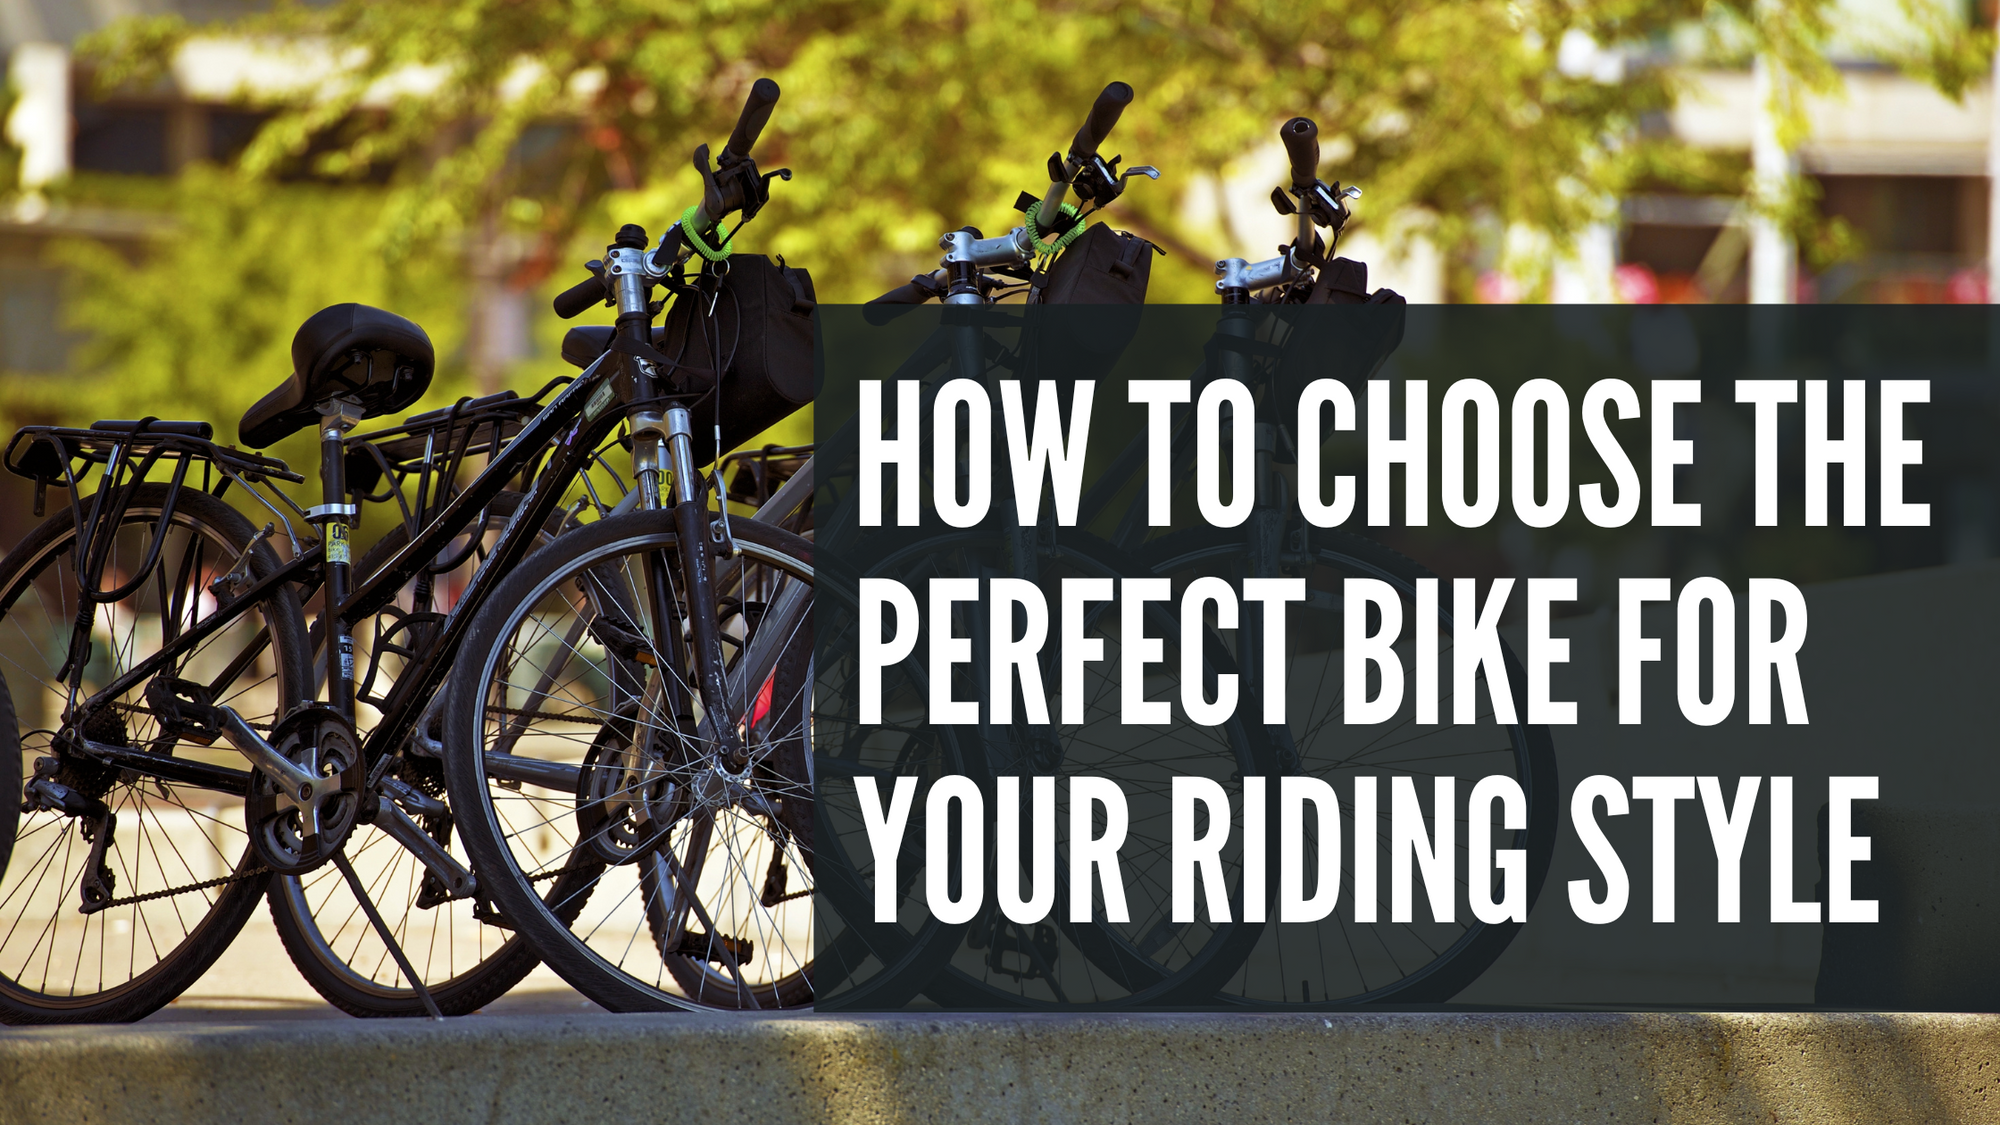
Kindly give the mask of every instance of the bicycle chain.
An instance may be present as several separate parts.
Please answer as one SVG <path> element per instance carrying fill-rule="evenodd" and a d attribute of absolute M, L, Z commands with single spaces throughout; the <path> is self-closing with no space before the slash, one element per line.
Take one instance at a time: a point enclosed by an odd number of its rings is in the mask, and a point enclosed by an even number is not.
<path fill-rule="evenodd" d="M 215 879 L 110 901 L 96 911 L 98 913 L 122 906 L 133 905 L 190 892 L 225 886 L 271 872 L 269 867 L 260 864 L 250 870 Z"/>
<path fill-rule="evenodd" d="M 532 884 L 550 881 L 567 874 L 586 870 L 591 864 L 578 865 L 567 864 L 555 870 L 530 877 L 528 881 Z"/>

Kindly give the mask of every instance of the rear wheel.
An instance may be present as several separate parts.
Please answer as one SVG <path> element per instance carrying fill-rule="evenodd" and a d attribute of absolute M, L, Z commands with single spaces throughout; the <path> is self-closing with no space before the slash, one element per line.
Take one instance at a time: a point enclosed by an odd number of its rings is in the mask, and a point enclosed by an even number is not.
<path fill-rule="evenodd" d="M 1344 579 L 1367 578 L 1384 581 L 1399 595 L 1405 627 L 1395 648 L 1405 668 L 1414 668 L 1413 640 L 1420 622 L 1415 601 L 1417 580 L 1437 576 L 1384 545 L 1345 532 L 1313 529 L 1304 558 L 1284 570 L 1305 580 L 1307 598 L 1288 605 L 1286 630 L 1287 724 L 1270 729 L 1291 743 L 1278 749 L 1287 771 L 1331 783 L 1345 824 L 1352 826 L 1354 779 L 1376 777 L 1378 812 L 1386 817 L 1396 779 L 1414 782 L 1422 806 L 1431 807 L 1435 777 L 1455 777 L 1458 802 L 1481 777 L 1500 775 L 1516 780 L 1526 799 L 1526 826 L 1510 833 L 1467 821 L 1464 811 L 1454 811 L 1454 921 L 1436 922 L 1420 899 L 1410 923 L 1390 923 L 1389 879 L 1379 878 L 1375 924 L 1352 924 L 1353 853 L 1343 854 L 1343 893 L 1336 911 L 1319 924 L 1269 925 L 1237 973 L 1219 989 L 1222 1001 L 1263 1008 L 1449 1001 L 1490 966 L 1514 938 L 1520 923 L 1481 923 L 1469 911 L 1466 880 L 1469 833 L 1492 831 L 1493 846 L 1525 851 L 1525 902 L 1532 907 L 1551 863 L 1560 800 L 1552 741 L 1547 727 L 1496 722 L 1490 697 L 1481 693 L 1474 725 L 1452 723 L 1453 628 L 1447 588 L 1429 625 L 1438 632 L 1441 724 L 1418 725 L 1410 698 L 1393 718 L 1378 725 L 1346 726 L 1343 681 Z M 1148 563 L 1172 581 L 1175 598 L 1196 578 L 1216 575 L 1234 584 L 1252 574 L 1242 532 L 1199 528 L 1162 539 L 1148 546 Z M 1516 717 L 1526 716 L 1525 675 L 1519 662 L 1501 642 Z M 1384 827 L 1376 848 L 1385 863 L 1391 842 Z M 1237 630 L 1226 643 L 1239 648 L 1246 633 Z"/>
<path fill-rule="evenodd" d="M 0 667 L 9 679 L 12 714 L 0 715 L 0 767 L 29 789 L 18 810 L 8 797 L 3 828 L 14 846 L 0 883 L 0 1017 L 11 1023 L 136 1021 L 174 999 L 214 963 L 254 911 L 270 877 L 249 848 L 242 793 L 150 775 L 150 767 L 130 768 L 136 754 L 161 759 L 160 774 L 188 776 L 203 767 L 243 772 L 243 758 L 225 747 L 208 748 L 176 714 L 169 686 L 235 707 L 253 727 L 266 732 L 311 689 L 308 650 L 300 606 L 291 585 L 280 585 L 154 676 L 115 697 L 94 698 L 122 674 L 234 604 L 237 590 L 279 568 L 277 556 L 236 510 L 195 489 L 183 489 L 168 508 L 169 486 L 149 483 L 135 489 L 116 525 L 98 529 L 103 562 L 98 592 L 132 586 L 123 596 L 85 611 L 78 593 L 78 530 L 67 506 L 35 529 L 0 564 Z M 152 570 L 142 569 L 157 543 Z"/>
<path fill-rule="evenodd" d="M 1024 695 L 1010 725 L 942 726 L 926 721 L 931 690 L 922 648 L 882 674 L 882 724 L 858 721 L 858 619 L 850 599 L 856 582 L 830 573 L 817 622 L 825 632 L 815 700 L 816 768 L 821 772 L 826 886 L 833 909 L 820 928 L 873 958 L 842 960 L 843 980 L 826 973 L 829 1005 L 858 1010 L 901 1007 L 920 991 L 938 1004 L 964 1009 L 1207 1004 L 1257 938 L 1259 927 L 1247 924 L 1173 921 L 1170 829 L 1175 778 L 1200 777 L 1225 785 L 1273 770 L 1262 728 L 1234 716 L 1217 726 L 1199 726 L 1178 713 L 1160 725 L 1124 722 L 1119 671 L 1129 636 L 1122 611 L 1111 602 L 1089 602 L 1079 640 L 1097 651 L 1084 659 L 1082 722 L 1045 725 L 1028 722 Z M 950 861 L 928 853 L 925 789 L 939 778 L 956 774 L 974 781 L 986 802 L 986 829 L 995 830 L 997 777 L 1056 777 L 1056 823 L 1067 824 L 1070 786 L 1085 777 L 1115 779 L 1126 801 L 1128 825 L 1118 856 L 1127 920 L 1070 922 L 1067 832 L 1023 827 L 1021 840 L 1043 830 L 1058 834 L 1048 912 L 1040 923 L 1016 924 L 997 906 L 998 857 L 989 858 L 983 909 L 966 925 L 940 925 L 926 903 L 930 864 Z M 1023 564 L 1014 538 L 985 531 L 924 535 L 899 543 L 869 543 L 868 576 L 894 578 L 921 597 L 930 579 L 1031 574 L 1054 618 L 1065 584 L 1143 576 L 1143 564 L 1089 534 L 1062 530 L 1032 545 L 1032 567 Z M 884 800 L 897 777 L 920 779 L 896 872 L 877 867 L 856 792 L 859 779 L 873 777 Z M 1141 629 L 1159 651 L 1147 665 L 1144 694 L 1149 701 L 1173 701 L 1181 695 L 1183 629 L 1172 602 L 1148 605 Z M 971 638 L 975 663 L 987 653 L 988 608 L 968 601 L 956 612 L 952 635 Z M 1059 696 L 1062 648 L 1052 619 L 1039 670 L 1044 693 Z M 985 671 L 962 664 L 950 697 L 991 702 Z M 897 921 L 875 922 L 872 890 L 883 880 L 894 880 Z M 1212 639 L 1204 639 L 1205 675 L 1234 676 L 1233 658 Z M 1234 852 L 1224 855 L 1224 879 L 1231 899 L 1241 898 L 1240 864 Z M 1035 880 L 1025 853 L 1016 876 L 1025 892 Z M 1019 782 L 1025 822 L 1032 782 Z"/>
<path fill-rule="evenodd" d="M 386 812 L 370 823 L 356 825 L 345 849 L 368 894 L 444 1015 L 469 1014 L 505 994 L 540 962 L 528 940 L 491 922 L 498 916 L 477 897 L 456 896 L 384 828 Z M 359 1017 L 416 1017 L 428 1013 L 338 869 L 329 864 L 303 876 L 274 878 L 268 894 L 273 921 L 293 964 L 321 996 L 340 1009 Z M 381 611 L 355 627 L 357 720 L 364 731 L 376 721 L 391 689 L 405 668 L 433 645 L 454 598 L 484 559 L 487 547 L 524 500 L 521 493 L 504 492 L 489 505 L 479 531 L 458 536 Z M 388 772 L 410 796 L 398 803 L 424 834 L 464 865 L 470 862 L 446 804 L 442 761 L 412 745 L 398 753 Z M 408 528 L 400 522 L 365 552 L 353 569 L 358 582 L 384 568 L 409 542 Z M 316 671 L 321 667 L 322 625 L 316 621 L 311 630 Z M 433 719 L 426 738 L 437 737 Z M 539 541 L 553 538 L 553 525 Z"/>

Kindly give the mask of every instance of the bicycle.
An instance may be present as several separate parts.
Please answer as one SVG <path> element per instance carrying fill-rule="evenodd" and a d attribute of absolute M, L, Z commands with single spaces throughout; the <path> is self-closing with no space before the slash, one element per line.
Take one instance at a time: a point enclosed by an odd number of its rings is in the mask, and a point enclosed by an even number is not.
<path fill-rule="evenodd" d="M 270 482 L 305 482 L 279 461 L 215 445 L 207 422 L 101 423 L 86 429 L 27 427 L 7 447 L 6 466 L 38 485 L 64 484 L 70 501 L 0 564 L 0 610 L 18 639 L 9 662 L 37 685 L 45 724 L 29 732 L 38 757 L 11 841 L 34 840 L 28 863 L 9 861 L 0 903 L 16 912 L 0 942 L 0 1017 L 14 1023 L 136 1019 L 168 1002 L 218 958 L 275 875 L 296 878 L 333 866 L 406 986 L 375 989 L 367 1003 L 399 1009 L 405 993 L 435 1017 L 442 1009 L 350 863 L 344 847 L 357 826 L 373 822 L 423 864 L 433 903 L 470 901 L 482 924 L 510 925 L 482 884 L 442 846 L 443 804 L 405 778 L 435 752 L 432 703 L 479 607 L 553 526 L 568 489 L 600 462 L 615 430 L 626 428 L 638 473 L 634 504 L 657 498 L 662 444 L 684 448 L 691 427 L 649 408 L 653 371 L 624 358 L 597 361 L 533 410 L 475 478 L 430 514 L 374 574 L 355 575 L 349 538 L 348 435 L 362 420 L 404 408 L 428 386 L 434 357 L 420 327 L 380 310 L 335 305 L 301 328 L 293 377 L 245 415 L 244 440 L 261 446 L 310 425 L 320 431 L 322 503 L 303 510 Z M 488 549 L 448 614 L 434 621 L 378 701 L 381 717 L 365 734 L 356 727 L 355 629 L 469 545 Z M 731 141 L 731 189 L 711 194 L 711 223 L 739 210 L 752 215 L 768 189 L 746 156 L 777 98 L 775 83 L 758 81 Z M 461 1011 L 518 980 L 529 945 L 510 941 L 441 993 Z M 482 764 L 511 784 L 576 793 L 581 769 L 492 754 Z M 564 870 L 542 893 L 579 909 L 590 877 L 585 863 Z M 191 858 L 177 851 L 163 818 L 200 822 L 208 850 Z M 484 530 L 498 500 L 516 478 L 533 482 L 489 546 Z M 262 534 L 220 498 L 234 484 L 276 517 Z M 370 978 L 338 954 L 299 962 L 365 986 Z M 321 640 L 308 639 L 299 591 L 322 593 Z M 282 563 L 268 542 L 282 524 L 292 557 Z M 59 908 L 67 887 L 81 898 L 80 923 Z M 85 497 L 81 485 L 94 466 L 104 467 L 97 492 Z M 611 249 L 615 264 L 633 257 L 629 236 Z M 320 532 L 301 541 L 287 511 Z M 166 483 L 146 479 L 165 460 L 175 471 Z M 241 822 L 220 811 L 241 800 Z M 129 811 L 139 828 L 117 831 Z"/>
<path fill-rule="evenodd" d="M 1235 736 L 1238 770 L 1194 769 L 1183 755 L 1172 769 L 1216 777 L 1302 774 L 1346 782 L 1357 776 L 1423 776 L 1447 758 L 1454 768 L 1513 775 L 1527 792 L 1527 818 L 1512 842 L 1527 851 L 1527 898 L 1531 905 L 1547 875 L 1557 814 L 1553 752 L 1546 729 L 1514 724 L 1498 752 L 1483 744 L 1480 726 L 1415 732 L 1408 711 L 1355 741 L 1337 723 L 1341 700 L 1322 678 L 1336 660 L 1343 577 L 1387 580 L 1404 599 L 1405 620 L 1416 621 L 1416 583 L 1428 570 L 1352 532 L 1308 526 L 1291 507 L 1282 466 L 1297 446 L 1289 418 L 1304 380 L 1295 373 L 1336 327 L 1359 354 L 1337 377 L 1353 383 L 1370 377 L 1400 337 L 1400 299 L 1382 295 L 1375 308 L 1333 314 L 1340 322 L 1313 324 L 1316 314 L 1268 306 L 1368 303 L 1364 267 L 1329 253 L 1360 191 L 1318 181 L 1316 127 L 1303 117 L 1282 126 L 1294 182 L 1273 192 L 1278 211 L 1299 216 L 1299 236 L 1273 260 L 1217 262 L 1219 313 L 1194 390 L 1217 376 L 1238 379 L 1256 394 L 1255 508 L 1240 528 L 1188 530 L 1150 541 L 1143 506 L 1133 499 L 1106 543 L 1069 529 L 1037 531 L 1040 562 L 1022 570 L 1022 555 L 990 539 L 981 559 L 937 539 L 908 548 L 913 559 L 949 574 L 1007 573 L 1030 578 L 1055 550 L 1131 560 L 1103 567 L 1112 574 L 1165 576 L 1177 598 L 1198 577 L 1302 577 L 1310 595 L 1287 610 L 1289 699 L 1308 701 L 1289 723 Z M 1128 924 L 1015 926 L 989 909 L 956 934 L 937 924 L 913 895 L 928 857 L 908 850 L 897 880 L 902 930 L 867 925 L 870 864 L 830 864 L 826 878 L 846 923 L 865 936 L 881 968 L 844 1000 L 857 1007 L 894 1007 L 921 989 L 940 1003 L 990 1007 L 1092 1002 L 1109 1005 L 1230 1003 L 1264 1007 L 1443 1002 L 1489 966 L 1519 927 L 1514 923 L 1372 927 L 1365 941 L 1332 919 L 1316 927 L 1171 922 L 1163 879 L 1143 870 L 1163 865 L 1163 848 L 1142 838 Z M 1091 772 L 1101 762 L 1067 760 L 1065 748 L 1091 745 L 1090 726 L 1059 738 L 1024 730 L 963 732 L 892 722 L 908 743 L 877 754 L 877 776 L 1051 772 Z M 1246 701 L 1263 695 L 1261 621 L 1247 609 L 1237 631 L 1207 630 L 1209 675 L 1240 671 Z M 1077 527 L 1107 518 L 1141 478 L 1146 443 L 1135 439 L 1085 492 Z M 883 699 L 900 698 L 906 720 L 922 715 L 923 670 L 908 663 L 888 671 Z M 1180 406 L 1174 419 L 1169 478 L 1184 485 L 1194 475 L 1192 410 Z M 1117 775 L 1164 819 L 1158 763 L 1127 760 Z M 822 741 L 856 776 L 870 771 L 865 750 L 845 751 L 834 737 L 852 716 L 822 715 Z M 1504 655 L 1518 714 L 1524 712 L 1521 668 L 1510 651 Z M 1240 853 L 1225 854 L 1232 901 L 1242 904 Z M 1147 632 L 1173 639 L 1180 631 L 1163 610 Z M 1451 620 L 1440 613 L 1442 659 L 1450 659 Z M 911 565 L 885 553 L 881 574 Z M 1081 965 L 1062 966 L 1064 949 L 1083 953 Z M 822 684 L 825 697 L 840 701 L 839 684 Z M 1459 868 L 1468 835 L 1459 816 Z M 844 836 L 859 841 L 858 825 L 850 816 Z M 1342 795 L 1343 816 L 1353 818 L 1352 798 Z M 1044 683 L 1055 672 L 1045 651 Z M 1023 741 L 1040 753 L 1009 748 Z"/>
<path fill-rule="evenodd" d="M 777 172 L 760 177 L 748 154 L 764 118 L 748 113 L 712 170 L 705 145 L 695 150 L 706 193 L 648 252 L 644 232 L 627 225 L 594 275 L 555 299 L 557 314 L 570 318 L 607 298 L 619 310 L 614 328 L 573 328 L 564 350 L 571 360 L 615 358 L 634 440 L 636 508 L 566 532 L 509 572 L 471 618 L 464 657 L 452 673 L 440 710 L 447 787 L 461 836 L 495 905 L 568 983 L 610 1010 L 796 1008 L 812 1002 L 814 868 L 812 774 L 805 747 L 814 576 L 812 543 L 776 525 L 803 518 L 813 476 L 801 466 L 751 518 L 731 517 L 722 476 L 696 468 L 758 429 L 729 400 L 793 401 L 779 384 L 810 376 L 811 284 L 797 270 L 733 252 L 718 222 L 735 209 L 752 218 Z M 698 431 L 693 419 L 713 408 L 713 427 Z"/>
<path fill-rule="evenodd" d="M 1135 557 L 1078 528 L 1057 528 L 1049 507 L 1037 527 L 1020 527 L 1017 498 L 1001 488 L 989 526 L 968 530 L 857 530 L 852 509 L 825 503 L 826 528 L 839 568 L 822 615 L 816 768 L 841 779 L 966 776 L 991 795 L 997 777 L 1021 773 L 1118 776 L 1138 798 L 1123 859 L 1133 871 L 1140 922 L 1076 924 L 1057 913 L 1036 926 L 1006 922 L 990 907 L 970 923 L 940 923 L 912 894 L 933 859 L 921 844 L 925 815 L 913 811 L 901 866 L 891 875 L 867 860 L 858 811 L 839 789 L 822 796 L 826 846 L 836 849 L 825 884 L 835 909 L 821 957 L 847 986 L 836 998 L 843 1007 L 895 1007 L 922 991 L 940 1003 L 963 1007 L 1018 1007 L 1036 990 L 1062 1004 L 1202 1003 L 1199 979 L 1233 960 L 1243 931 L 1227 925 L 1193 940 L 1164 939 L 1148 913 L 1165 908 L 1166 820 L 1160 816 L 1173 774 L 1228 777 L 1268 772 L 1270 749 L 1260 730 L 1238 718 L 1215 728 L 1135 735 L 1100 703 L 1115 681 L 1093 673 L 1083 689 L 1093 702 L 1082 726 L 953 728 L 923 721 L 929 680 L 915 661 L 888 670 L 883 724 L 862 724 L 842 686 L 855 671 L 837 655 L 852 648 L 857 620 L 847 599 L 861 574 L 919 580 L 926 576 L 1009 575 L 1053 589 L 1068 578 L 1116 579 L 1145 572 Z M 1151 245 L 1081 221 L 1116 198 L 1132 176 L 1158 177 L 1150 167 L 1117 175 L 1097 150 L 1132 97 L 1130 86 L 1113 82 L 1101 95 L 1065 159 L 1051 158 L 1051 187 L 1039 201 L 1023 193 L 1024 225 L 990 240 L 970 228 L 942 236 L 942 269 L 870 302 L 870 322 L 884 324 L 906 305 L 936 299 L 945 305 L 940 327 L 890 378 L 919 379 L 936 371 L 998 391 L 991 378 L 998 367 L 1063 382 L 1051 366 L 1072 358 L 1081 377 L 1094 377 L 1138 324 L 1103 307 L 1041 308 L 1053 296 L 1143 299 L 1138 280 L 1122 292 L 1114 282 L 1141 274 Z M 1110 663 L 1120 648 L 1119 622 L 1099 610 L 1084 627 Z M 875 922 L 869 885 L 891 877 L 897 885 L 898 920 Z M 1179 635 L 1162 609 L 1147 614 L 1171 668 L 1178 659 Z M 954 619 L 980 653 L 987 624 L 970 606 Z M 984 698 L 985 672 L 976 658 L 954 694 Z M 1063 209 L 1060 224 L 1045 223 L 1071 189 L 1093 210 Z M 1031 308 L 1019 318 L 991 306 L 1018 293 Z M 1102 284 L 1064 284 L 1104 261 Z M 1205 657 L 1226 672 L 1234 668 L 1229 656 L 1211 644 Z M 939 386 L 925 382 L 918 410 L 925 414 Z M 851 464 L 837 460 L 833 484 L 851 477 Z M 1054 878 L 1060 900 L 1068 885 L 1059 861 Z M 1112 251 L 1087 255 L 1091 240 Z"/>

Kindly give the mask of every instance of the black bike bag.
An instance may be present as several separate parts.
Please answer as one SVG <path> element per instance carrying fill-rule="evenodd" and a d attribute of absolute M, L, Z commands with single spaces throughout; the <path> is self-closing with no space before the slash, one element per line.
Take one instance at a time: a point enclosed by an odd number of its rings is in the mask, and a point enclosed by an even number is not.
<path fill-rule="evenodd" d="M 1047 307 L 1030 316 L 1030 324 L 1039 324 L 1041 341 L 1065 352 L 1092 357 L 1099 364 L 1108 365 L 1126 348 L 1138 329 L 1156 247 L 1142 238 L 1099 224 L 1090 227 L 1058 257 L 1050 269 L 1038 300 Z"/>
<path fill-rule="evenodd" d="M 1050 304 L 1144 304 L 1155 246 L 1146 240 L 1100 223 L 1090 227 L 1057 258 L 1050 271 L 1041 301 Z"/>
<path fill-rule="evenodd" d="M 814 288 L 808 272 L 759 255 L 733 254 L 716 298 L 712 317 L 691 296 L 675 301 L 655 345 L 674 365 L 664 374 L 671 394 L 703 393 L 690 407 L 696 463 L 705 464 L 744 443 L 812 401 L 814 389 Z M 714 449 L 714 430 L 719 408 L 723 448 Z M 719 389 L 714 371 L 719 344 L 723 373 Z"/>

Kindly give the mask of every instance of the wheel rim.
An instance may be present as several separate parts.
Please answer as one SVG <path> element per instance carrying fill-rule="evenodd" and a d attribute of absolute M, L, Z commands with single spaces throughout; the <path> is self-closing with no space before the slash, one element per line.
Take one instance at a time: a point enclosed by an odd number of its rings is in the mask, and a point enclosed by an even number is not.
<path fill-rule="evenodd" d="M 1465 782 L 1454 795 L 1462 805 L 1471 781 L 1493 773 L 1514 776 L 1535 801 L 1553 784 L 1553 762 L 1540 754 L 1547 735 L 1520 722 L 1497 731 L 1490 696 L 1481 691 L 1476 726 L 1453 723 L 1452 638 L 1448 587 L 1441 595 L 1439 612 L 1440 726 L 1417 728 L 1408 701 L 1392 722 L 1370 727 L 1345 728 L 1338 620 L 1344 610 L 1331 583 L 1343 576 L 1378 578 L 1395 588 L 1404 602 L 1405 621 L 1414 621 L 1414 563 L 1397 569 L 1329 546 L 1314 548 L 1317 566 L 1333 571 L 1308 579 L 1308 599 L 1288 612 L 1288 724 L 1300 758 L 1299 772 L 1334 784 L 1345 829 L 1351 834 L 1354 812 L 1351 783 L 1359 775 L 1376 776 L 1381 829 L 1376 842 L 1377 863 L 1387 869 L 1392 841 L 1388 833 L 1392 777 L 1410 777 L 1426 810 L 1433 800 L 1430 777 L 1447 772 Z M 1243 967 L 1219 993 L 1224 1002 L 1267 1007 L 1443 1002 L 1460 991 L 1504 949 L 1520 926 L 1479 922 L 1469 911 L 1465 882 L 1468 820 L 1455 813 L 1454 923 L 1432 922 L 1421 879 L 1412 879 L 1413 922 L 1392 923 L 1389 871 L 1378 875 L 1376 925 L 1351 926 L 1354 881 L 1352 848 L 1342 849 L 1342 898 L 1333 915 L 1318 924 L 1270 925 Z M 1154 546 L 1160 572 L 1174 576 L 1177 592 L 1189 576 L 1226 571 L 1240 579 L 1241 539 L 1176 551 L 1171 538 Z M 1546 869 L 1547 842 L 1531 816 L 1529 826 L 1512 833 L 1495 831 L 1494 847 L 1527 849 L 1541 861 L 1529 865 L 1528 902 L 1533 903 Z M 1508 650 L 1507 670 L 1518 716 L 1524 713 L 1523 672 Z M 1406 627 L 1396 649 L 1406 668 L 1412 667 L 1412 628 Z"/>

